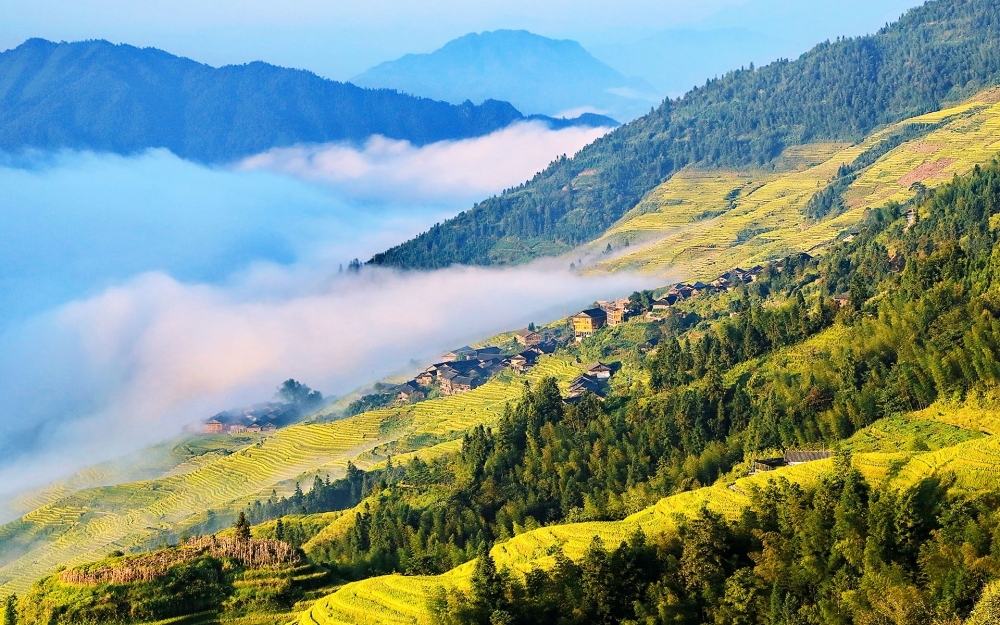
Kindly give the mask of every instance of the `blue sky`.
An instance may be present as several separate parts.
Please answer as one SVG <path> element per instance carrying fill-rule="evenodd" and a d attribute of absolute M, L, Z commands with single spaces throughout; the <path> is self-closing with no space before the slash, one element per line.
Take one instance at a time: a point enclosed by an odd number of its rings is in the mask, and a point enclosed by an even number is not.
<path fill-rule="evenodd" d="M 550 37 L 575 39 L 622 71 L 661 84 L 671 75 L 655 51 L 675 49 L 677 43 L 699 50 L 682 64 L 695 63 L 706 71 L 723 72 L 735 63 L 764 63 L 780 56 L 794 57 L 821 40 L 872 32 L 918 3 L 914 0 L 597 0 L 557 0 L 541 3 L 525 0 L 474 2 L 451 0 L 371 0 L 364 2 L 304 0 L 281 2 L 258 0 L 150 0 L 144 1 L 0 0 L 0 48 L 9 48 L 34 35 L 60 41 L 98 38 L 160 48 L 212 64 L 240 63 L 259 59 L 282 65 L 304 68 L 343 81 L 375 64 L 412 52 L 428 52 L 467 32 L 519 27 Z"/>

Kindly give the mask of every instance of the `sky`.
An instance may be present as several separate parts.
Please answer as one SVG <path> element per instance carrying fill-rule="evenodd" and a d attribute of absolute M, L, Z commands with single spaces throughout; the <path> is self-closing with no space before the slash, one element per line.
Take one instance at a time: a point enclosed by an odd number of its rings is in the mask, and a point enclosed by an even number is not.
<path fill-rule="evenodd" d="M 364 2 L 309 0 L 270 1 L 260 0 L 144 0 L 93 0 L 82 2 L 67 0 L 0 0 L 0 49 L 6 49 L 34 36 L 55 40 L 106 39 L 119 43 L 156 47 L 214 65 L 262 60 L 281 65 L 307 69 L 332 79 L 345 80 L 378 63 L 409 53 L 430 52 L 464 33 L 518 27 L 549 37 L 574 39 L 627 75 L 639 76 L 669 92 L 683 91 L 687 82 L 702 84 L 707 77 L 742 64 L 767 62 L 779 57 L 795 57 L 822 40 L 871 33 L 918 3 L 913 0 L 555 0 L 542 3 L 520 0 L 472 2 L 453 0 L 371 0 Z"/>

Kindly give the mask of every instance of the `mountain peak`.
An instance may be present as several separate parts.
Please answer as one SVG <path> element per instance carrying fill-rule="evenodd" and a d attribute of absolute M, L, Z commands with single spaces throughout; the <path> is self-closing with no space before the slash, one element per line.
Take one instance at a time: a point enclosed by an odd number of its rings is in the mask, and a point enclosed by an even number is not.
<path fill-rule="evenodd" d="M 522 112 L 559 115 L 569 111 L 601 111 L 619 119 L 631 119 L 646 112 L 659 99 L 655 96 L 628 97 L 622 94 L 651 94 L 654 90 L 642 80 L 628 78 L 594 57 L 576 41 L 551 39 L 525 30 L 498 30 L 465 34 L 431 53 L 406 55 L 398 59 L 380 64 L 353 78 L 350 82 L 367 87 L 385 87 L 458 104 L 468 99 L 479 103 L 490 98 L 509 101 Z"/>

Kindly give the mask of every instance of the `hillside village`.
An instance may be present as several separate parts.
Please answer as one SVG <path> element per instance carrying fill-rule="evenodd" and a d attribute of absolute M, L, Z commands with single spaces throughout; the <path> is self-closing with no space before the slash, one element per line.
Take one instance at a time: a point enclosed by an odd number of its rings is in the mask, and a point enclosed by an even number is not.
<path fill-rule="evenodd" d="M 599 300 L 591 307 L 575 314 L 547 329 L 523 328 L 513 333 L 511 346 L 459 347 L 442 355 L 439 361 L 428 366 L 411 380 L 395 385 L 377 384 L 375 393 L 363 396 L 356 405 L 366 408 L 411 404 L 435 397 L 457 395 L 477 389 L 505 370 L 519 375 L 529 372 L 542 356 L 551 354 L 570 344 L 577 345 L 606 328 L 614 328 L 636 318 L 654 322 L 662 313 L 691 298 L 729 292 L 742 285 L 751 284 L 767 273 L 780 274 L 788 265 L 801 266 L 813 259 L 809 254 L 799 253 L 747 269 L 737 267 L 708 282 L 679 283 L 656 290 L 662 294 L 644 301 L 641 293 L 614 300 Z M 295 407 L 280 402 L 260 404 L 249 408 L 219 413 L 204 424 L 204 434 L 238 434 L 273 433 L 278 427 L 294 422 Z M 565 398 L 565 403 L 577 403 L 588 392 L 602 399 L 608 391 L 607 381 L 615 374 L 615 366 L 595 361 L 585 367 L 586 371 L 572 380 Z M 837 295 L 832 299 L 841 307 L 848 303 L 848 295 Z M 552 330 L 560 326 L 570 330 L 569 334 Z"/>

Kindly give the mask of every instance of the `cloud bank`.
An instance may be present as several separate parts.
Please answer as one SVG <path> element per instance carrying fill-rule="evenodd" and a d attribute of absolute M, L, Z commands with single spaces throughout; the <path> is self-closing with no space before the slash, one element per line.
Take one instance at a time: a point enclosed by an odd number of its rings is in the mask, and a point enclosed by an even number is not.
<path fill-rule="evenodd" d="M 341 394 L 464 343 L 527 324 L 557 318 L 597 299 L 630 293 L 643 282 L 627 276 L 592 280 L 541 265 L 505 270 L 458 268 L 429 273 L 403 273 L 372 269 L 356 274 L 338 271 L 352 258 L 368 257 L 469 206 L 470 202 L 522 182 L 562 153 L 573 153 L 604 131 L 597 129 L 552 130 L 527 122 L 483 138 L 414 147 L 406 143 L 374 139 L 361 149 L 334 145 L 271 151 L 233 169 L 201 167 L 159 150 L 134 157 L 71 153 L 0 160 L 0 185 L 5 195 L 0 216 L 0 482 L 0 514 L 12 495 L 103 460 L 119 457 L 167 437 L 223 409 L 268 399 L 279 382 L 293 376 L 328 394 Z"/>
<path fill-rule="evenodd" d="M 455 268 L 422 274 L 367 268 L 359 274 L 269 266 L 256 268 L 223 286 L 182 283 L 162 273 L 149 273 L 11 328 L 0 339 L 0 393 L 5 399 L 0 434 L 0 498 L 33 483 L 38 484 L 80 466 L 119 455 L 175 434 L 184 426 L 229 407 L 269 398 L 278 382 L 292 376 L 328 393 L 341 393 L 378 378 L 405 370 L 411 361 L 424 362 L 459 344 L 533 322 L 559 318 L 599 298 L 624 295 L 649 284 L 643 279 L 622 275 L 594 279 L 538 265 L 512 269 Z"/>
<path fill-rule="evenodd" d="M 349 145 L 334 144 L 276 149 L 244 160 L 237 167 L 242 170 L 268 170 L 333 185 L 354 197 L 370 200 L 435 202 L 460 199 L 472 202 L 527 180 L 561 154 L 572 155 L 611 129 L 605 128 L 572 127 L 559 130 L 551 130 L 541 122 L 522 122 L 483 137 L 463 140 L 441 142 L 418 148 L 405 141 L 390 140 L 376 135 L 360 150 Z"/>

